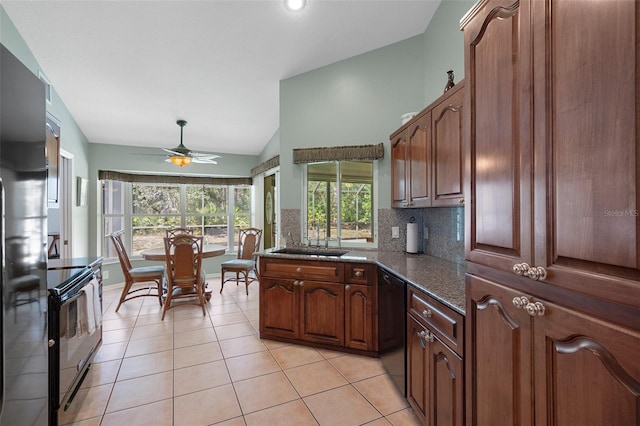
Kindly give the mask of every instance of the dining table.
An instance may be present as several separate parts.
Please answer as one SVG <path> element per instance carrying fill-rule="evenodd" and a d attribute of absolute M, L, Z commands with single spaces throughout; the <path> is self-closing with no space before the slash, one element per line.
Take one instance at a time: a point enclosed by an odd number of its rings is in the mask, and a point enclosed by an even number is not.
<path fill-rule="evenodd" d="M 156 248 L 146 249 L 141 252 L 141 256 L 146 260 L 155 261 L 166 261 L 165 247 L 158 247 Z M 224 246 L 215 244 L 204 244 L 202 258 L 209 258 L 219 256 L 225 254 L 228 246 Z"/>

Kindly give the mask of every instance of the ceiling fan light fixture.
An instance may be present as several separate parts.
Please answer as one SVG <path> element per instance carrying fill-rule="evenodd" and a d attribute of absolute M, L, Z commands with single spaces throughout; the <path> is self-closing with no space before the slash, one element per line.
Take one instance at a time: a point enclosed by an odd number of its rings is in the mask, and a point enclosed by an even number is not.
<path fill-rule="evenodd" d="M 180 167 L 182 167 L 188 165 L 192 162 L 192 158 L 187 156 L 181 156 L 175 155 L 170 157 L 171 162 L 176 165 Z"/>
<path fill-rule="evenodd" d="M 296 12 L 301 10 L 305 8 L 306 4 L 306 0 L 284 0 L 285 5 L 288 10 Z"/>

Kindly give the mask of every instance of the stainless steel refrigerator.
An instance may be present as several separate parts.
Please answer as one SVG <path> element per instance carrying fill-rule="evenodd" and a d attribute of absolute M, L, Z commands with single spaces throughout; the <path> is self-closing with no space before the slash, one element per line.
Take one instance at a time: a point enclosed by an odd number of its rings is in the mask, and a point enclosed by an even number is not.
<path fill-rule="evenodd" d="M 46 138 L 45 132 L 46 118 L 45 91 L 44 84 L 12 54 L 0 44 L 0 169 L 2 209 L 2 225 L 0 229 L 2 272 L 0 276 L 2 313 L 0 320 L 2 359 L 0 370 L 2 382 L 0 425 L 46 425 L 48 417 L 48 394 L 47 305 L 47 167 L 45 154 Z"/>

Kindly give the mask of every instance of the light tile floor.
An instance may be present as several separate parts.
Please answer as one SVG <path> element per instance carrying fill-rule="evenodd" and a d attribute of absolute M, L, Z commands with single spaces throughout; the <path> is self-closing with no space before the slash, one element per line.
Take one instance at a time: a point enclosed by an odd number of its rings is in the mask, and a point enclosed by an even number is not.
<path fill-rule="evenodd" d="M 174 426 L 227 425 L 390 425 L 419 425 L 409 405 L 397 390 L 378 359 L 260 339 L 258 332 L 258 283 L 251 284 L 248 297 L 243 286 L 226 285 L 223 294 L 219 294 L 219 276 L 207 278 L 214 293 L 205 317 L 198 306 L 182 306 L 169 310 L 163 322 L 156 298 L 142 298 L 124 303 L 117 314 L 115 309 L 121 288 L 106 287 L 103 293 L 103 344 L 73 404 L 61 417 L 61 423 L 86 426 L 135 425 Z"/>

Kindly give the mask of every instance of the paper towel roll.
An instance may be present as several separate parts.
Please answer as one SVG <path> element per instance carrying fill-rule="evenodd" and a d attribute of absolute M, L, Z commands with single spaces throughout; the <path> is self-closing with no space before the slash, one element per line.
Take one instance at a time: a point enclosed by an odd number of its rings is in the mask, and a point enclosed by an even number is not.
<path fill-rule="evenodd" d="M 418 231 L 418 223 L 407 223 L 407 230 L 406 237 L 407 235 L 407 240 L 406 253 L 418 253 L 419 232 Z"/>

